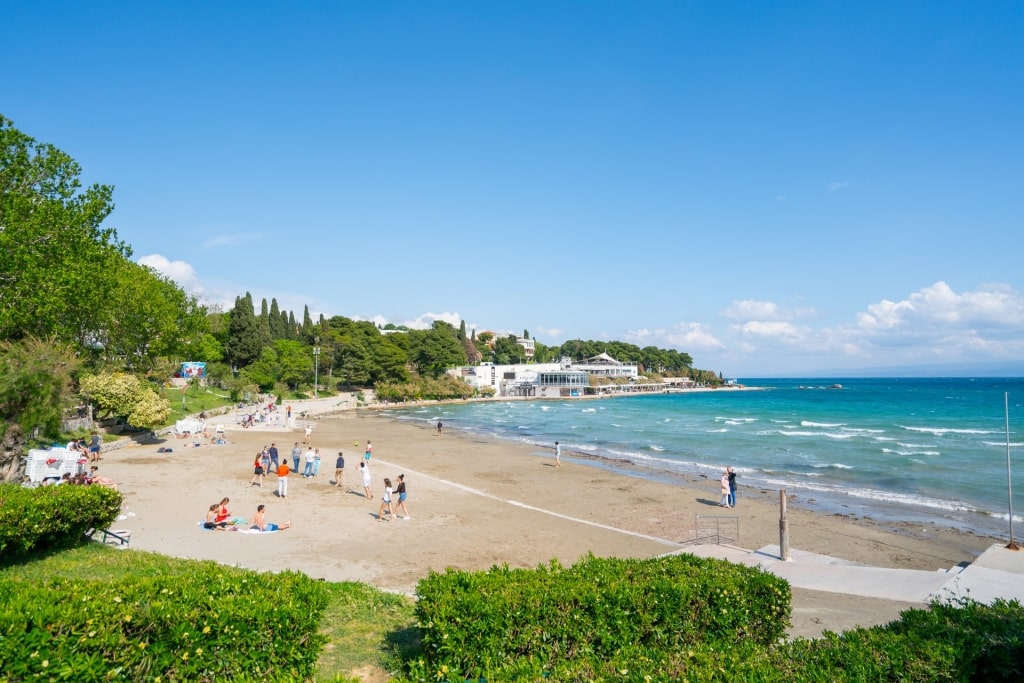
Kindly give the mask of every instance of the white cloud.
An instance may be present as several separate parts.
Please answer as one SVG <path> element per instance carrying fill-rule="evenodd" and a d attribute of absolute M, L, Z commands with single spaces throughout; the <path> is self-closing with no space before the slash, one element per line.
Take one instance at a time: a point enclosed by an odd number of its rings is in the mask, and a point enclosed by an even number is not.
<path fill-rule="evenodd" d="M 850 186 L 850 182 L 846 181 L 841 181 L 837 182 L 833 182 L 829 183 L 828 188 L 829 192 L 833 192 L 844 189 Z"/>
<path fill-rule="evenodd" d="M 669 328 L 650 330 L 646 329 L 630 330 L 626 332 L 624 341 L 628 341 L 639 346 L 647 346 L 651 345 L 670 348 L 674 348 L 690 353 L 719 349 L 726 347 L 713 333 L 709 327 L 701 323 L 695 322 L 679 322 Z"/>
<path fill-rule="evenodd" d="M 139 258 L 137 262 L 142 265 L 147 266 L 177 283 L 180 287 L 188 293 L 198 297 L 204 292 L 204 288 L 200 282 L 195 269 L 188 263 L 180 260 L 172 261 L 159 254 L 151 254 Z"/>
<path fill-rule="evenodd" d="M 203 248 L 214 248 L 230 246 L 235 246 L 248 243 L 262 241 L 263 237 L 261 233 L 224 233 L 226 234 L 217 235 L 201 243 Z"/>
<path fill-rule="evenodd" d="M 721 314 L 725 318 L 745 323 L 752 321 L 787 321 L 816 316 L 816 310 L 810 307 L 803 307 L 793 308 L 780 306 L 773 302 L 754 300 L 733 301 Z"/>

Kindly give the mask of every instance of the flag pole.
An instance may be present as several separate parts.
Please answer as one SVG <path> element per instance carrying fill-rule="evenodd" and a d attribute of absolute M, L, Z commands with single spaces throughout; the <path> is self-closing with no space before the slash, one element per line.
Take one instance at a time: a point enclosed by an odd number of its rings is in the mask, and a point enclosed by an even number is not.
<path fill-rule="evenodd" d="M 1021 550 L 1014 540 L 1013 521 L 1013 508 L 1012 485 L 1011 469 L 1010 448 L 1009 423 L 1008 412 L 1008 392 L 1004 392 L 1005 425 L 1006 443 L 1006 459 L 1007 473 L 1009 525 L 1009 542 L 1006 548 L 1012 550 Z"/>

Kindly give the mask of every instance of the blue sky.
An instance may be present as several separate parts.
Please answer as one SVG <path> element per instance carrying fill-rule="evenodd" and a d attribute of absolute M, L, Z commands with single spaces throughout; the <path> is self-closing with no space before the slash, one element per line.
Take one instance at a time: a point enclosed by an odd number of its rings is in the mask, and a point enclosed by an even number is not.
<path fill-rule="evenodd" d="M 739 378 L 943 363 L 998 363 L 1024 360 L 1024 171 L 1024 4 L 1014 2 L 744 3 L 694 2 L 216 2 L 137 3 L 10 1 L 0 4 L 0 57 L 5 65 L 0 111 L 20 129 L 71 154 L 82 165 L 84 180 L 114 185 L 116 208 L 108 222 L 134 249 L 135 258 L 167 274 L 205 301 L 228 306 L 245 291 L 293 310 L 425 327 L 436 318 L 502 333 L 526 331 L 547 345 L 575 338 L 625 341 L 687 351 L 698 366 Z"/>

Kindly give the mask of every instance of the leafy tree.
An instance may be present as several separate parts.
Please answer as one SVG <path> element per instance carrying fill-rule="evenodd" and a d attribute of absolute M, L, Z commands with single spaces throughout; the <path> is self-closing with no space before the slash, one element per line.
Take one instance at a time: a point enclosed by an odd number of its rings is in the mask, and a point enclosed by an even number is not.
<path fill-rule="evenodd" d="M 45 437 L 56 437 L 61 431 L 62 408 L 67 404 L 72 391 L 73 375 L 81 364 L 71 346 L 54 338 L 40 339 L 29 336 L 19 340 L 0 343 L 0 435 L 12 424 L 18 424 L 23 435 L 39 428 Z"/>
<path fill-rule="evenodd" d="M 136 376 L 124 373 L 105 373 L 86 375 L 80 378 L 81 392 L 95 403 L 103 414 L 124 419 L 132 426 L 149 429 L 164 423 L 170 411 L 169 401 L 159 395 L 150 387 L 143 384 Z"/>
<path fill-rule="evenodd" d="M 310 351 L 309 347 L 296 340 L 279 340 L 274 343 L 274 348 L 277 354 L 278 373 L 277 380 L 286 384 L 292 391 L 296 391 L 302 383 L 312 383 L 314 372 L 314 359 Z"/>
<path fill-rule="evenodd" d="M 505 337 L 499 337 L 495 342 L 495 347 L 494 352 L 495 362 L 499 364 L 517 364 L 525 362 L 525 350 L 516 340 L 515 335 L 509 335 Z"/>
<path fill-rule="evenodd" d="M 130 248 L 118 240 L 115 229 L 100 227 L 113 208 L 111 186 L 95 185 L 81 191 L 80 166 L 68 155 L 50 144 L 40 143 L 13 127 L 12 122 L 0 115 L 0 339 L 55 336 L 83 347 L 92 344 L 96 318 L 110 307 L 110 297 L 117 284 L 111 273 L 112 266 L 131 254 Z"/>
<path fill-rule="evenodd" d="M 141 429 L 153 429 L 166 423 L 170 415 L 170 404 L 167 399 L 159 395 L 150 387 L 145 387 L 127 418 L 128 424 Z"/>
<path fill-rule="evenodd" d="M 432 328 L 426 331 L 411 331 L 406 335 L 412 348 L 410 357 L 418 372 L 427 377 L 439 377 L 445 373 L 446 369 L 453 366 L 465 364 L 466 358 L 462 348 L 458 341 L 454 328 L 449 324 L 442 321 L 435 321 Z"/>
<path fill-rule="evenodd" d="M 118 286 L 111 296 L 112 307 L 106 309 L 106 319 L 97 318 L 96 342 L 101 345 L 103 358 L 108 362 L 118 359 L 129 367 L 150 368 L 157 357 L 172 356 L 192 360 L 189 346 L 198 339 L 207 326 L 205 309 L 172 281 L 148 267 L 123 259 L 113 267 Z"/>
<path fill-rule="evenodd" d="M 253 311 L 251 295 L 247 292 L 245 297 L 236 298 L 235 305 L 231 312 L 225 351 L 228 361 L 240 368 L 248 365 L 257 359 L 262 349 L 262 342 L 257 323 Z"/>

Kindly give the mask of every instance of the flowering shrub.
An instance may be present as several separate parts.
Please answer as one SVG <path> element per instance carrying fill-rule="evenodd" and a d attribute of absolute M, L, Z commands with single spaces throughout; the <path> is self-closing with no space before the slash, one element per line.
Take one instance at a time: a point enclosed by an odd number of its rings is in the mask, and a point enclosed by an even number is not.
<path fill-rule="evenodd" d="M 0 583 L 0 670 L 5 680 L 44 680 L 248 681 L 307 680 L 313 675 L 324 639 L 318 629 L 327 598 L 319 583 L 300 573 L 284 572 L 269 579 L 251 571 L 224 567 L 211 562 L 194 562 L 184 572 L 154 576 L 133 576 L 112 582 L 67 578 L 42 583 L 10 579 Z"/>
<path fill-rule="evenodd" d="M 65 485 L 28 488 L 15 484 L 0 484 L 0 556 L 7 557 L 19 556 L 34 551 L 44 551 L 67 547 L 80 543 L 88 529 L 107 529 L 121 511 L 122 495 L 111 488 L 99 486 Z"/>

